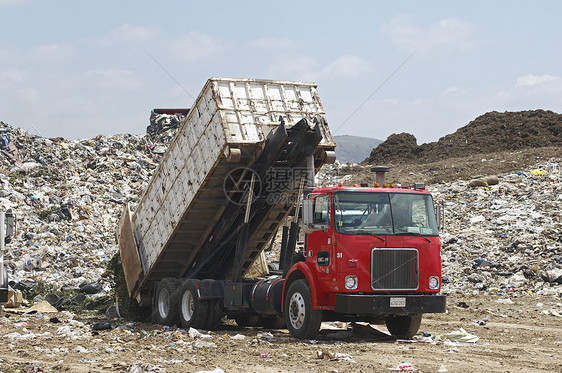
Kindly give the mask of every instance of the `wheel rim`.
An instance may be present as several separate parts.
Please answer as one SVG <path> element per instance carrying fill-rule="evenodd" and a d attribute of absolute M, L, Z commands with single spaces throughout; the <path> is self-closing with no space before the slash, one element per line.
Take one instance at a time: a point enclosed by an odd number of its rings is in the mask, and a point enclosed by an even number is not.
<path fill-rule="evenodd" d="M 193 296 L 190 291 L 185 291 L 182 296 L 181 307 L 181 309 L 182 315 L 185 321 L 189 321 L 192 319 L 194 311 L 194 300 Z"/>
<path fill-rule="evenodd" d="M 167 289 L 162 289 L 159 294 L 158 297 L 158 311 L 162 318 L 166 318 L 168 316 L 169 310 L 169 293 Z"/>
<path fill-rule="evenodd" d="M 291 324 L 295 329 L 299 329 L 303 326 L 306 313 L 306 309 L 304 299 L 302 295 L 298 291 L 291 296 L 289 304 L 289 317 Z"/>

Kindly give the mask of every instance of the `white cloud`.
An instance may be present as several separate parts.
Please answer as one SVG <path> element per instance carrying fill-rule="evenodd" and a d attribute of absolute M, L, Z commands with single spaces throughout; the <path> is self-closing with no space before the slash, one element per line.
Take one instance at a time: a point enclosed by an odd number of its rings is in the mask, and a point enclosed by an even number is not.
<path fill-rule="evenodd" d="M 371 72 L 373 68 L 370 63 L 357 56 L 348 55 L 344 55 L 322 68 L 315 59 L 309 56 L 296 56 L 286 57 L 270 67 L 269 72 L 271 76 L 280 76 L 290 80 L 313 81 L 318 81 L 340 79 L 355 79 L 362 76 L 367 73 Z"/>
<path fill-rule="evenodd" d="M 69 61 L 73 57 L 74 53 L 74 49 L 71 45 L 57 44 L 44 44 L 35 47 L 30 50 L 28 54 L 33 61 L 40 64 L 53 63 L 64 63 Z"/>
<path fill-rule="evenodd" d="M 0 84 L 3 85 L 7 85 L 13 83 L 18 83 L 24 80 L 26 74 L 23 70 L 19 69 L 14 69 L 12 70 L 5 70 L 1 72 L 0 73 Z"/>
<path fill-rule="evenodd" d="M 260 49 L 266 49 L 270 50 L 277 49 L 294 49 L 299 47 L 300 43 L 295 40 L 287 38 L 262 38 L 255 40 L 250 43 L 251 46 L 256 47 Z"/>
<path fill-rule="evenodd" d="M 445 19 L 424 28 L 418 26 L 414 24 L 410 17 L 406 16 L 399 16 L 383 27 L 383 31 L 389 33 L 394 43 L 401 49 L 411 52 L 417 50 L 424 53 L 441 49 L 452 49 L 467 50 L 474 44 L 471 38 L 475 28 L 472 24 L 455 18 Z"/>
<path fill-rule="evenodd" d="M 219 55 L 229 48 L 229 45 L 218 38 L 197 32 L 189 32 L 189 33 L 170 41 L 167 46 L 170 55 L 182 61 L 189 61 L 206 60 Z"/>
<path fill-rule="evenodd" d="M 95 70 L 90 70 L 85 73 L 86 78 L 88 79 L 93 86 L 108 88 L 119 91 L 132 89 L 140 86 L 140 82 L 136 74 L 132 71 L 116 69 L 99 69 Z"/>
<path fill-rule="evenodd" d="M 158 29 L 150 28 L 126 23 L 116 28 L 111 30 L 107 34 L 93 38 L 96 43 L 104 46 L 122 44 L 122 43 L 129 44 L 143 44 L 154 40 L 159 33 Z"/>
<path fill-rule="evenodd" d="M 373 69 L 370 63 L 356 56 L 349 55 L 345 55 L 340 57 L 319 71 L 309 73 L 309 76 L 314 80 L 337 79 L 355 79 L 362 76 L 367 73 L 371 72 Z"/>
<path fill-rule="evenodd" d="M 311 56 L 286 56 L 279 59 L 268 68 L 269 75 L 277 78 L 274 79 L 299 80 L 304 80 L 303 76 L 312 71 L 316 70 L 318 68 L 318 64 Z"/>
<path fill-rule="evenodd" d="M 517 82 L 515 87 L 522 87 L 539 85 L 545 83 L 554 81 L 558 79 L 558 77 L 550 75 L 541 75 L 539 76 L 530 74 L 525 76 L 524 76 L 517 79 Z"/>

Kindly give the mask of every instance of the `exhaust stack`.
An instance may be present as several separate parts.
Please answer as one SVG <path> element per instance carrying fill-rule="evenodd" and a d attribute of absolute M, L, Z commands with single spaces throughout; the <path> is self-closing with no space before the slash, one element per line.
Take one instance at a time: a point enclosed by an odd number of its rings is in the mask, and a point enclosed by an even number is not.
<path fill-rule="evenodd" d="M 385 183 L 385 173 L 389 172 L 390 168 L 386 166 L 376 166 L 371 168 L 371 171 L 376 173 L 376 183 L 380 185 L 386 184 Z"/>

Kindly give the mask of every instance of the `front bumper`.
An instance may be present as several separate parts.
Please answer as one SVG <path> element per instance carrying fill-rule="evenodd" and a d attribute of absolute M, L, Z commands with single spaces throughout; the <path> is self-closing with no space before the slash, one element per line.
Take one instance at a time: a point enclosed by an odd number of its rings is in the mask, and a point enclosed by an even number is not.
<path fill-rule="evenodd" d="M 340 313 L 360 315 L 382 315 L 386 314 L 399 315 L 430 313 L 442 313 L 446 312 L 446 295 L 376 295 L 354 294 L 337 294 L 334 311 Z"/>

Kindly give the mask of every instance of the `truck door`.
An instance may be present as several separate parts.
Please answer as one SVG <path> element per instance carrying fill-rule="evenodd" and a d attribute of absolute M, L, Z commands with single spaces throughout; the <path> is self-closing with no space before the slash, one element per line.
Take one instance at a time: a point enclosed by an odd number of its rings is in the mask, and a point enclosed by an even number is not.
<path fill-rule="evenodd" d="M 313 268 L 317 271 L 317 276 L 320 281 L 322 290 L 326 292 L 332 290 L 336 284 L 332 279 L 335 278 L 335 261 L 332 244 L 333 240 L 332 234 L 330 213 L 331 211 L 331 200 L 330 195 L 324 194 L 319 194 L 314 198 L 313 211 L 313 224 L 317 229 L 308 235 L 307 240 L 307 261 L 311 261 Z"/>

